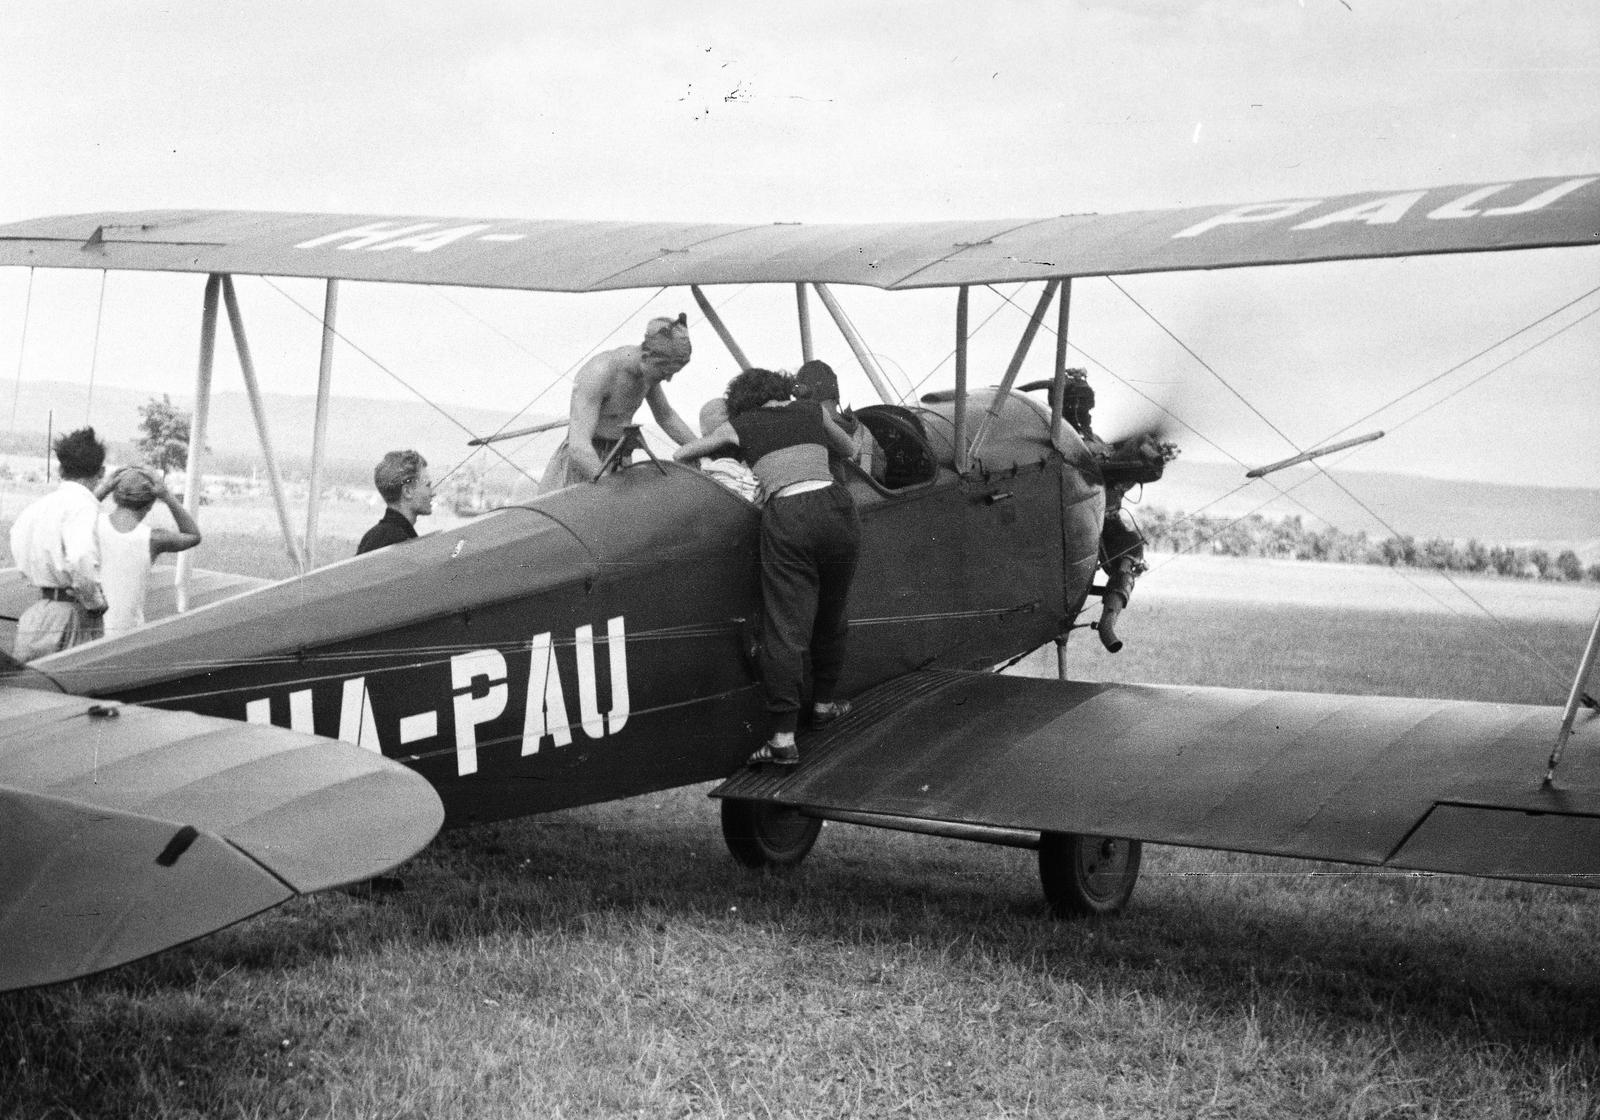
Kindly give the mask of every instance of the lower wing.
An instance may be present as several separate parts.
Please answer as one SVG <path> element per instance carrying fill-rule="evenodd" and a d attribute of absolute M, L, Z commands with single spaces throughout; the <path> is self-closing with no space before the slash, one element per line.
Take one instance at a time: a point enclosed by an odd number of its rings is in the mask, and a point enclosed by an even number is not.
<path fill-rule="evenodd" d="M 859 698 L 852 715 L 802 746 L 802 763 L 792 774 L 747 770 L 716 789 L 716 796 L 766 799 L 797 807 L 1052 832 L 1070 832 L 1388 867 L 1600 886 L 1600 720 L 1590 719 L 1574 734 L 1553 783 L 1543 781 L 1562 713 L 1558 708 L 1453 701 L 1224 689 L 1064 682 L 987 674 L 926 671 L 889 683 Z"/>
<path fill-rule="evenodd" d="M 428 843 L 443 821 L 442 805 L 424 778 L 367 750 L 283 729 L 93 700 L 29 688 L 8 687 L 0 690 L 0 991 L 71 979 L 131 961 L 220 929 L 301 894 L 369 879 L 408 859 Z"/>

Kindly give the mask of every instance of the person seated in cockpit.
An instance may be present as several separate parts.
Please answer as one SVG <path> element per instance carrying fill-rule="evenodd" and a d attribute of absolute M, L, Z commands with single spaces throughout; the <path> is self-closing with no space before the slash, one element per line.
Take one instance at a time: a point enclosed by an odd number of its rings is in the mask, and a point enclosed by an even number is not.
<path fill-rule="evenodd" d="M 1177 451 L 1147 432 L 1111 445 L 1093 432 L 1091 419 L 1096 397 L 1083 368 L 1070 368 L 1066 372 L 1062 409 L 1063 417 L 1075 429 L 1099 465 L 1104 479 L 1106 505 L 1098 558 L 1108 580 L 1102 594 L 1102 615 L 1098 627 L 1100 639 L 1108 650 L 1115 653 L 1123 646 L 1115 631 L 1118 616 L 1127 605 L 1138 576 L 1148 569 L 1145 556 L 1146 539 L 1122 508 L 1124 497 L 1134 484 L 1160 479 L 1166 463 Z"/>
<path fill-rule="evenodd" d="M 796 372 L 794 393 L 795 399 L 810 399 L 820 404 L 834 422 L 852 439 L 856 449 L 851 460 L 879 484 L 885 481 L 887 466 L 886 454 L 868 429 L 847 407 L 841 408 L 837 376 L 826 362 L 813 359 L 803 363 Z"/>

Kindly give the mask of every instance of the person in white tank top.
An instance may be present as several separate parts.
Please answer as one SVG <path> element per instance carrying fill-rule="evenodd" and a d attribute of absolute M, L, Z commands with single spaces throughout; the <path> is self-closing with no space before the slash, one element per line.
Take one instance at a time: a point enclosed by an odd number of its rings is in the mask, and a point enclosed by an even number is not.
<path fill-rule="evenodd" d="M 101 484 L 95 495 L 102 499 L 108 494 L 113 497 L 113 509 L 100 512 L 97 529 L 101 554 L 101 579 L 106 600 L 105 633 L 108 638 L 128 632 L 144 625 L 145 580 L 157 555 L 188 550 L 201 543 L 201 533 L 192 515 L 175 500 L 159 477 L 136 467 L 124 467 Z M 161 501 L 172 515 L 177 531 L 150 526 L 145 517 L 156 502 Z"/>

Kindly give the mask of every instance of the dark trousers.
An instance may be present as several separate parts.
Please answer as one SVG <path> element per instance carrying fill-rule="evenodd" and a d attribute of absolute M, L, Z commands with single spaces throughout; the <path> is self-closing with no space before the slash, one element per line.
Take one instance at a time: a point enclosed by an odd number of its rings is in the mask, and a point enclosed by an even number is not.
<path fill-rule="evenodd" d="M 846 612 L 848 593 L 857 563 L 861 532 L 859 517 L 848 489 L 836 484 L 823 489 L 768 500 L 763 509 L 760 544 L 763 602 L 762 649 L 761 661 L 767 706 L 775 731 L 795 731 L 803 701 L 808 653 L 811 667 L 813 703 L 831 700 L 842 672 L 848 626 Z"/>

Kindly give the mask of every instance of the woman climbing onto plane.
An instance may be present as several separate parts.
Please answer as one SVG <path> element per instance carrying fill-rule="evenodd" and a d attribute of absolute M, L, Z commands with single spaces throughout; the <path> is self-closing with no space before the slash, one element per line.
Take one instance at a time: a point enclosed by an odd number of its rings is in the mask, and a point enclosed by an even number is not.
<path fill-rule="evenodd" d="M 795 737 L 802 705 L 807 656 L 812 666 L 812 726 L 830 724 L 850 707 L 833 699 L 842 672 L 847 632 L 846 605 L 860 544 L 860 522 L 850 491 L 835 482 L 829 468 L 829 455 L 853 456 L 855 444 L 815 400 L 793 400 L 793 382 L 784 374 L 752 367 L 732 379 L 726 393 L 729 420 L 701 438 L 679 447 L 673 457 L 689 463 L 720 449 L 735 445 L 758 478 L 763 499 L 760 544 L 763 609 L 761 668 L 773 735 L 749 760 L 790 766 L 799 761 Z"/>

